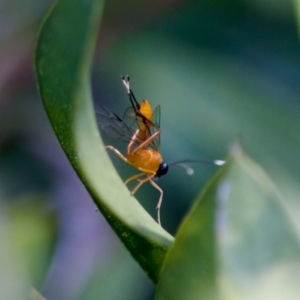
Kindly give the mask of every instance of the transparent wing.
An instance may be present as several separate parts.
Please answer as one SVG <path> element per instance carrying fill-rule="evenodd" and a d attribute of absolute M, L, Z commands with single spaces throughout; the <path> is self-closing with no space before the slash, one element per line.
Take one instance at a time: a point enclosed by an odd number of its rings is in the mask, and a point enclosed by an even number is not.
<path fill-rule="evenodd" d="M 150 131 L 151 135 L 155 133 L 159 128 L 160 130 L 160 123 L 161 113 L 161 109 L 160 105 L 155 108 L 153 117 L 154 123 L 157 126 L 151 126 Z M 153 146 L 151 146 L 155 149 L 159 149 L 160 143 L 160 138 L 161 134 L 152 142 Z"/>
<path fill-rule="evenodd" d="M 106 107 L 101 105 L 98 105 L 95 110 L 97 121 L 99 125 L 99 127 L 111 137 L 120 140 L 124 142 L 129 143 L 130 140 L 134 133 L 134 129 L 133 129 L 125 124 L 120 117 L 119 118 L 116 114 Z"/>
<path fill-rule="evenodd" d="M 138 128 L 137 117 L 146 125 L 145 134 L 141 134 L 140 137 L 137 137 L 134 143 L 135 146 L 138 146 L 153 134 L 159 130 L 160 120 L 160 106 L 157 106 L 154 111 L 154 123 L 147 119 L 142 115 L 136 112 L 132 106 L 128 107 L 124 113 L 123 120 L 108 108 L 102 105 L 98 105 L 95 111 L 98 124 L 101 129 L 107 134 L 111 137 L 122 141 L 126 143 L 130 142 L 132 137 Z M 158 150 L 160 142 L 160 135 L 148 146 L 156 150 Z"/>
<path fill-rule="evenodd" d="M 138 128 L 137 123 L 137 118 L 136 113 L 133 107 L 131 106 L 129 106 L 125 111 L 123 117 L 123 122 L 130 128 L 135 132 Z"/>
<path fill-rule="evenodd" d="M 140 133 L 140 137 L 138 139 L 137 137 L 136 145 L 138 145 L 142 142 L 144 141 L 158 131 L 160 127 L 160 106 L 155 107 L 153 118 L 154 122 L 151 121 L 146 118 L 141 114 L 140 115 L 133 106 L 129 106 L 126 110 L 123 117 L 123 122 L 134 132 L 139 129 L 138 123 L 138 119 L 139 117 L 139 122 L 143 122 L 146 125 L 145 128 L 144 134 Z M 158 136 L 149 146 L 154 149 L 158 150 L 160 143 L 160 136 Z"/>

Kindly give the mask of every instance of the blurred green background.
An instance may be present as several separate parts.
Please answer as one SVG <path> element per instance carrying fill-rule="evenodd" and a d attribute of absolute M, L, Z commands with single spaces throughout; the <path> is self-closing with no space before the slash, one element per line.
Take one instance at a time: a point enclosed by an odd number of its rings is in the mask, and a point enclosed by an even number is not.
<path fill-rule="evenodd" d="M 226 158 L 231 143 L 239 137 L 247 153 L 265 169 L 277 186 L 293 219 L 299 224 L 300 203 L 299 199 L 300 153 L 300 59 L 296 7 L 293 1 L 271 0 L 135 1 L 112 0 L 106 4 L 92 71 L 92 82 L 95 102 L 107 105 L 121 117 L 128 105 L 127 95 L 119 77 L 130 73 L 132 88 L 138 100 L 146 98 L 155 106 L 161 104 L 161 151 L 166 162 L 198 157 L 214 159 Z M 0 299 L 25 299 L 32 285 L 48 299 L 100 299 L 152 299 L 154 291 L 152 283 L 132 259 L 99 213 L 65 157 L 50 126 L 37 91 L 33 63 L 35 41 L 42 16 L 53 1 L 32 0 L 24 2 L 1 0 L 0 5 L 0 199 L 0 266 Z M 158 182 L 165 192 L 161 219 L 166 230 L 174 234 L 179 223 L 195 197 L 215 172 L 217 167 L 206 165 L 194 165 L 195 175 L 189 176 L 176 167 Z M 136 196 L 154 217 L 158 193 L 150 185 L 142 188 Z M 112 156 L 114 162 L 123 179 L 135 173 L 133 169 Z M 124 150 L 126 146 L 103 135 L 106 142 Z"/>

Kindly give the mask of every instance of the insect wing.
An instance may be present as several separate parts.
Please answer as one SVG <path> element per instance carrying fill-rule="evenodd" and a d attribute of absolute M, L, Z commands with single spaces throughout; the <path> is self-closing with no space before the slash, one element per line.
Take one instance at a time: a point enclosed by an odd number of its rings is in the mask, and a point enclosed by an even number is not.
<path fill-rule="evenodd" d="M 152 123 L 152 122 L 147 119 L 141 114 L 140 114 L 136 108 L 136 107 L 131 106 L 126 109 L 126 110 L 123 116 L 123 122 L 130 128 L 132 132 L 136 133 L 138 129 L 140 131 L 139 132 L 138 136 L 136 136 L 134 144 L 136 146 L 140 145 L 144 141 L 151 136 L 151 132 L 150 127 L 152 127 L 147 124 Z M 141 122 L 146 125 L 145 130 L 141 131 L 141 129 L 139 125 Z"/>
<path fill-rule="evenodd" d="M 126 109 L 123 118 L 124 123 L 133 131 L 131 132 L 135 132 L 142 127 L 137 124 L 142 122 L 145 126 L 145 130 L 142 132 L 140 132 L 139 137 L 136 138 L 136 140 L 135 144 L 138 145 L 140 144 L 159 130 L 160 126 L 160 106 L 157 106 L 154 111 L 153 120 L 154 118 L 154 123 L 138 112 L 135 107 L 131 106 Z M 152 148 L 156 150 L 159 148 L 160 140 L 160 134 L 149 146 Z"/>
<path fill-rule="evenodd" d="M 123 122 L 130 128 L 135 132 L 138 128 L 137 123 L 137 118 L 136 113 L 133 107 L 131 106 L 129 106 L 125 111 L 123 117 Z"/>
<path fill-rule="evenodd" d="M 152 126 L 150 127 L 150 131 L 151 135 L 152 135 L 160 129 L 160 123 L 161 113 L 161 109 L 160 105 L 155 108 L 153 118 L 154 122 Z M 158 136 L 151 144 L 152 147 L 157 150 L 158 148 L 159 150 L 160 142 L 160 133 Z"/>
<path fill-rule="evenodd" d="M 119 118 L 116 114 L 106 107 L 101 105 L 100 105 L 96 107 L 96 115 L 97 121 L 101 129 L 105 132 L 111 137 L 120 140 L 124 142 L 129 143 L 130 140 L 134 133 L 134 130 L 132 129 L 123 122 L 121 118 Z"/>

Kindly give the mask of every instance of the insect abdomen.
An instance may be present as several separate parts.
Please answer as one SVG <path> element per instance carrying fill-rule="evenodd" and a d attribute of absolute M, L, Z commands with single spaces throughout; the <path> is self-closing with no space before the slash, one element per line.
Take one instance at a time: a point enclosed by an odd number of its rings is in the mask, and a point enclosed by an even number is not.
<path fill-rule="evenodd" d="M 162 162 L 162 158 L 161 154 L 153 149 L 141 149 L 135 152 L 131 153 L 130 152 L 127 156 L 128 161 L 137 168 L 143 169 L 145 173 L 149 173 L 156 172 Z"/>

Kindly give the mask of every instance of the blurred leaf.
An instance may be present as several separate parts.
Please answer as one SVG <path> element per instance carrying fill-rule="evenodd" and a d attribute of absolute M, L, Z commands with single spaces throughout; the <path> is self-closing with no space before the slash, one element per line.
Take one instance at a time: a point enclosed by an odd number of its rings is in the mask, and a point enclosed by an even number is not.
<path fill-rule="evenodd" d="M 36 286 L 42 285 L 52 251 L 52 247 L 56 234 L 55 218 L 52 213 L 47 212 L 48 208 L 46 203 L 41 196 L 28 194 L 23 196 L 15 201 L 16 205 L 13 205 L 10 209 L 10 217 L 8 231 L 11 245 L 15 250 L 16 257 L 27 273 L 30 282 Z"/>
<path fill-rule="evenodd" d="M 0 274 L 0 299 L 27 299 L 32 285 L 41 286 L 44 280 L 51 256 L 56 232 L 55 221 L 53 214 L 48 212 L 47 207 L 41 196 L 28 194 L 22 196 L 17 199 L 11 199 L 12 205 L 8 207 L 1 206 L 1 224 L 0 237 L 1 241 L 0 256 L 0 263 L 1 267 Z"/>
<path fill-rule="evenodd" d="M 216 299 L 217 290 L 216 283 L 217 266 L 216 259 L 216 243 L 214 235 L 214 218 L 216 207 L 216 203 L 213 199 L 215 193 L 214 189 L 221 176 L 225 173 L 224 167 L 213 180 L 203 194 L 197 201 L 181 225 L 178 232 L 174 243 L 166 257 L 158 283 L 156 299 Z"/>
<path fill-rule="evenodd" d="M 0 273 L 0 299 L 17 299 L 15 300 L 27 299 L 29 294 L 31 283 L 28 277 L 23 262 L 19 258 L 15 250 L 16 250 L 14 246 L 10 241 L 9 220 L 5 218 L 8 215 L 1 205 L 0 220 L 1 218 L 0 235 L 1 244 L 0 251 L 0 266 L 1 264 Z"/>
<path fill-rule="evenodd" d="M 33 300 L 48 300 L 42 296 L 38 291 L 33 288 L 32 287 L 30 294 L 30 299 Z"/>
<path fill-rule="evenodd" d="M 97 268 L 92 280 L 84 293 L 80 299 L 89 300 L 98 299 L 101 294 L 101 299 L 110 300 L 120 299 L 125 300 L 133 300 L 148 299 L 147 295 L 153 294 L 153 285 L 148 284 L 150 280 L 142 270 L 136 263 L 125 249 L 119 249 L 114 255 L 114 256 L 110 261 L 106 261 L 105 265 L 99 265 Z M 149 288 L 146 288 L 146 283 Z"/>
<path fill-rule="evenodd" d="M 49 13 L 43 24 L 36 49 L 36 69 L 40 92 L 49 118 L 62 147 L 77 173 L 90 193 L 99 209 L 132 254 L 148 274 L 152 280 L 156 281 L 158 272 L 166 251 L 173 238 L 157 224 L 130 194 L 114 169 L 107 155 L 100 138 L 94 115 L 89 78 L 89 70 L 103 4 L 101 0 L 62 0 L 57 3 Z"/>
<path fill-rule="evenodd" d="M 166 257 L 157 288 L 157 299 L 218 299 L 218 295 L 223 299 L 298 299 L 300 292 L 299 280 L 300 272 L 300 248 L 299 239 L 286 211 L 283 202 L 272 183 L 263 170 L 244 155 L 236 154 L 226 166 L 221 169 L 197 201 L 179 230 L 175 241 Z"/>

